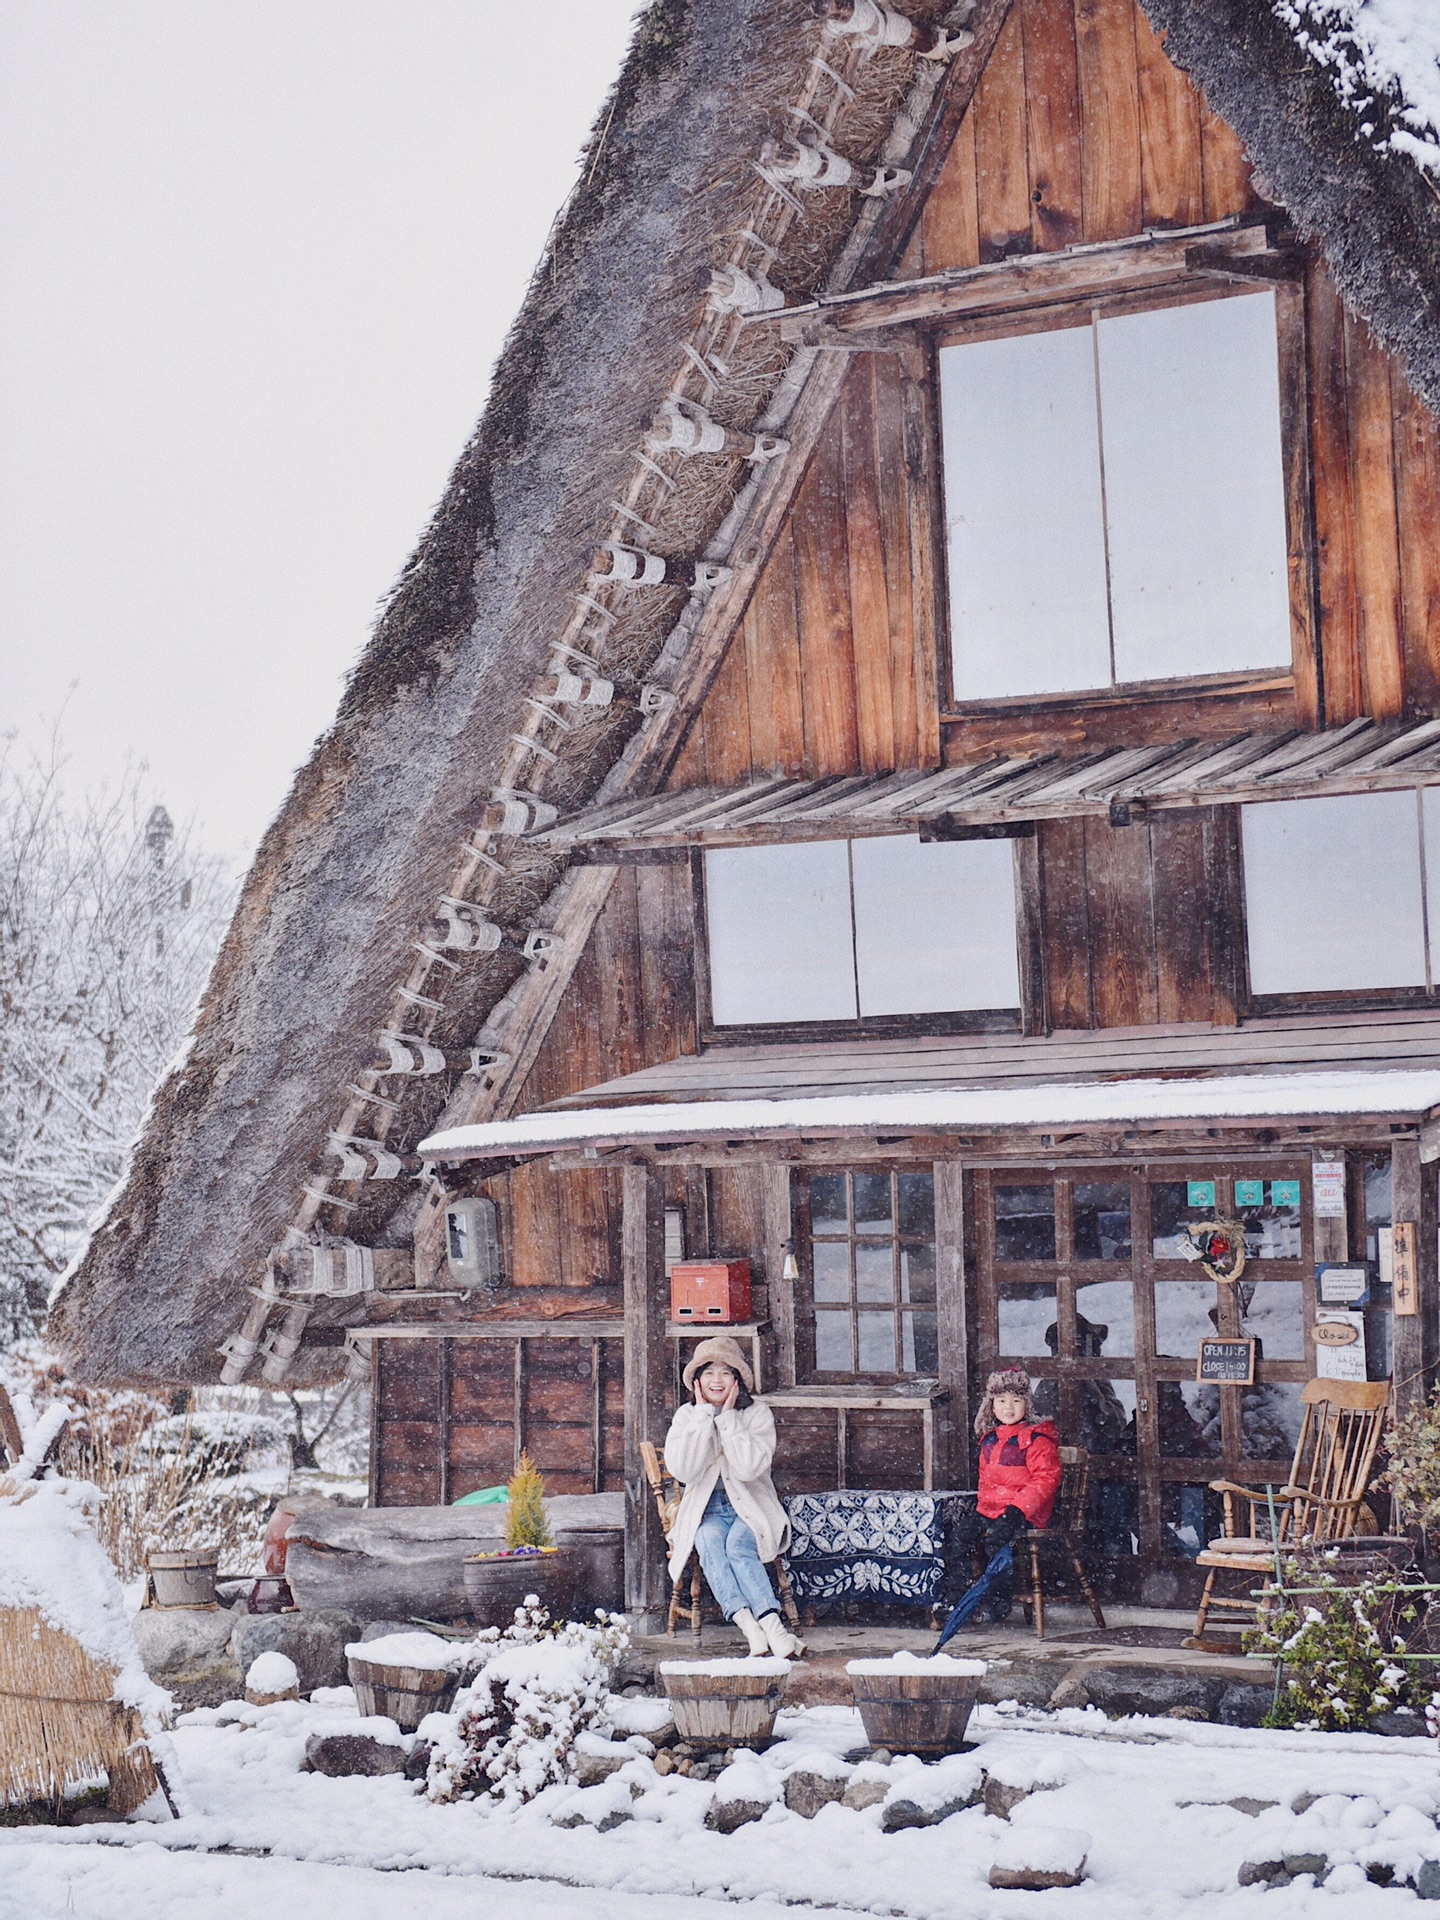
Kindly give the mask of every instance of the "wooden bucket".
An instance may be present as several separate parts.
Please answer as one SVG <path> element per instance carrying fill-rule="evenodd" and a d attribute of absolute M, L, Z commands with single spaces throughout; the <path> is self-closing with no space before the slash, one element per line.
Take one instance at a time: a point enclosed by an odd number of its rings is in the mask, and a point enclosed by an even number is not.
<path fill-rule="evenodd" d="M 661 1662 L 659 1669 L 679 1734 L 686 1740 L 713 1746 L 753 1746 L 769 1740 L 785 1689 L 788 1663 L 779 1659 L 737 1663 L 699 1662 Z"/>
<path fill-rule="evenodd" d="M 368 1660 L 351 1653 L 347 1657 L 348 1670 L 360 1713 L 365 1716 L 377 1715 L 392 1718 L 403 1732 L 414 1732 L 428 1713 L 449 1711 L 458 1687 L 458 1674 L 446 1669 L 420 1668 Z"/>
<path fill-rule="evenodd" d="M 511 1626 L 515 1612 L 533 1592 L 555 1620 L 568 1619 L 574 1611 L 575 1552 L 569 1547 L 561 1547 L 541 1553 L 504 1557 L 489 1555 L 468 1555 L 463 1564 L 464 1585 L 472 1619 L 478 1628 Z"/>
<path fill-rule="evenodd" d="M 212 1609 L 217 1605 L 216 1582 L 219 1554 L 218 1549 L 196 1549 L 184 1551 L 151 1552 L 147 1557 L 147 1566 L 156 1605 L 161 1608 L 199 1608 Z"/>
<path fill-rule="evenodd" d="M 872 1662 L 851 1662 L 847 1666 L 854 1698 L 870 1744 L 893 1752 L 950 1753 L 960 1750 L 984 1672 L 980 1663 L 967 1663 L 981 1670 L 968 1672 L 956 1662 L 957 1672 L 917 1667 L 864 1671 Z"/>

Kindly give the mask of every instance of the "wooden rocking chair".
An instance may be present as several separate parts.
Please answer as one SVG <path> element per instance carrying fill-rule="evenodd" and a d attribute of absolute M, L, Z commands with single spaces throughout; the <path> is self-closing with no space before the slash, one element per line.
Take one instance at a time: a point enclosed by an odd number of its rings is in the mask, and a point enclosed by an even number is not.
<path fill-rule="evenodd" d="M 686 1618 L 697 1648 L 701 1642 L 703 1573 L 697 1550 L 692 1551 L 687 1565 L 673 1582 L 667 1617 L 667 1635 L 675 1637 L 677 1619 Z M 647 1440 L 643 1440 L 640 1447 L 647 1479 L 654 1498 L 667 1547 L 683 1493 L 683 1486 L 667 1472 L 663 1453 Z M 783 1559 L 777 1558 L 768 1569 L 776 1581 L 783 1616 L 792 1631 L 798 1633 L 800 1622 Z M 688 1584 L 689 1602 L 682 1595 Z"/>
<path fill-rule="evenodd" d="M 1204 1638 L 1212 1615 L 1224 1615 L 1227 1626 L 1253 1625 L 1267 1606 L 1266 1594 L 1275 1574 L 1277 1548 L 1327 1542 L 1379 1531 L 1364 1497 L 1382 1434 L 1389 1394 L 1388 1383 L 1313 1379 L 1303 1388 L 1304 1417 L 1287 1483 L 1273 1492 L 1275 1526 L 1271 1532 L 1271 1491 L 1216 1479 L 1209 1485 L 1224 1496 L 1224 1533 L 1197 1556 L 1196 1564 L 1209 1570 L 1191 1637 L 1183 1644 L 1206 1651 L 1233 1652 L 1233 1642 Z M 1245 1575 L 1243 1593 L 1216 1594 L 1216 1581 L 1221 1573 Z M 1261 1577 L 1262 1592 L 1253 1596 L 1256 1575 Z"/>
<path fill-rule="evenodd" d="M 1051 1520 L 1045 1528 L 1029 1528 L 1019 1535 L 1015 1543 L 1017 1562 L 1022 1554 L 1028 1554 L 1031 1591 L 1024 1605 L 1032 1620 L 1036 1637 L 1044 1638 L 1044 1602 L 1042 1556 L 1057 1554 L 1069 1563 L 1098 1628 L 1106 1628 L 1105 1617 L 1085 1571 L 1080 1550 L 1086 1526 L 1090 1475 L 1090 1457 L 1087 1449 L 1074 1446 L 1059 1447 L 1063 1475 Z"/>

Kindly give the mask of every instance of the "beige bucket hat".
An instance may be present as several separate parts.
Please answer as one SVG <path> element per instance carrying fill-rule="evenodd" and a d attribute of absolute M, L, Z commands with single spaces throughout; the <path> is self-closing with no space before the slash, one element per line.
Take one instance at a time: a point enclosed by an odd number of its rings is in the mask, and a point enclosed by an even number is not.
<path fill-rule="evenodd" d="M 748 1392 L 754 1392 L 754 1379 L 751 1367 L 738 1342 L 727 1336 L 716 1336 L 702 1341 L 684 1369 L 683 1380 L 686 1389 L 691 1388 L 697 1375 L 713 1362 L 724 1364 L 735 1372 Z"/>

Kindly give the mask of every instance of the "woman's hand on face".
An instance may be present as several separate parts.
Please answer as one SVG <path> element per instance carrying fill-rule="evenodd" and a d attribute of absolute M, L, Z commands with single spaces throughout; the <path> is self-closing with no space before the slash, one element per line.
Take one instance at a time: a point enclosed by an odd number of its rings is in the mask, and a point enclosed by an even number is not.
<path fill-rule="evenodd" d="M 732 1372 L 729 1383 L 720 1410 L 733 1410 L 737 1407 L 740 1384 L 738 1377 Z"/>

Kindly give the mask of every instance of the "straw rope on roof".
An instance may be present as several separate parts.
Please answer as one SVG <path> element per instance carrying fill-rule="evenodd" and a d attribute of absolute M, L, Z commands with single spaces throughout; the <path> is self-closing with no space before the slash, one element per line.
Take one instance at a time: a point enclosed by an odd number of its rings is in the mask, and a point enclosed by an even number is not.
<path fill-rule="evenodd" d="M 777 328 L 743 326 L 742 304 L 776 287 L 789 303 L 883 278 L 894 266 L 1011 0 L 904 0 L 920 34 L 908 47 L 829 32 L 808 0 L 656 0 L 647 10 L 497 367 L 485 414 L 349 682 L 339 710 L 262 842 L 210 981 L 188 1055 L 160 1090 L 127 1178 L 55 1307 L 51 1330 L 87 1377 L 152 1381 L 214 1377 L 220 1345 L 249 1313 L 231 1369 L 243 1373 L 275 1303 L 250 1299 L 274 1249 L 318 1229 L 404 1238 L 422 1197 L 413 1185 L 353 1177 L 381 1151 L 408 1152 L 438 1125 L 508 1112 L 609 887 L 604 871 L 570 867 L 566 846 L 515 829 L 656 789 L 738 615 L 839 385 L 844 357 L 780 340 Z M 1178 58 L 1237 129 L 1381 340 L 1403 352 L 1419 389 L 1440 406 L 1440 353 L 1432 308 L 1440 276 L 1440 207 L 1406 162 L 1357 151 L 1353 127 L 1287 37 L 1266 38 L 1261 0 L 1141 0 Z M 366 1067 L 385 1033 L 479 1053 L 474 1077 L 382 1081 Z M 442 900 L 467 902 L 508 936 L 458 967 L 426 933 Z M 806 192 L 786 170 L 796 132 L 844 158 L 842 183 Z M 568 663 L 614 681 L 614 702 L 568 706 L 541 686 Z M 698 455 L 665 445 L 653 426 L 668 401 L 696 428 L 724 429 L 723 442 Z M 271 1356 L 279 1378 L 301 1331 L 296 1309 Z M 943 59 L 928 57 L 939 21 L 956 37 Z M 1365 190 L 1351 206 L 1344 182 L 1357 169 Z M 300 1379 L 327 1364 L 306 1353 Z"/>

